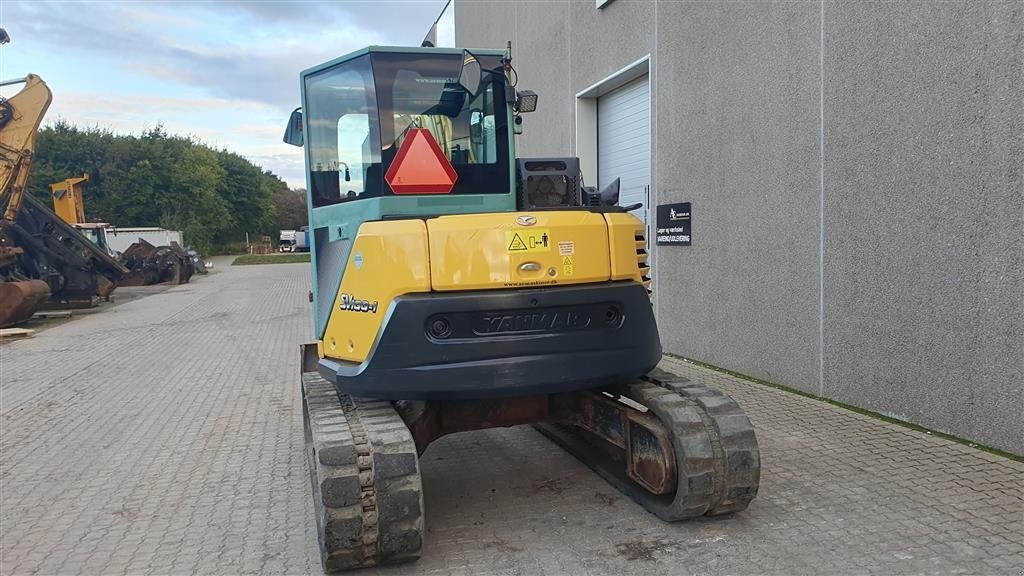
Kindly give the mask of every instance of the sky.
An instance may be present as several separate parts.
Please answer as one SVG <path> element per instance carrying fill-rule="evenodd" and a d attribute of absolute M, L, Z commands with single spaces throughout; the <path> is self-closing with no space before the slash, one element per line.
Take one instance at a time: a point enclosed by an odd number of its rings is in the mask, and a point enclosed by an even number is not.
<path fill-rule="evenodd" d="M 287 1 L 160 2 L 156 1 L 57 2 L 0 0 L 0 26 L 10 34 L 11 43 L 0 47 L 0 79 L 16 78 L 32 72 L 44 78 L 54 95 L 44 123 L 62 119 L 83 127 L 96 126 L 135 135 L 160 123 L 172 134 L 190 135 L 214 147 L 234 151 L 283 178 L 291 187 L 305 187 L 302 150 L 281 141 L 289 113 L 299 105 L 299 71 L 369 45 L 419 46 L 447 0 L 350 1 L 336 0 L 319 2 Z M 17 91 L 16 86 L 0 92 L 6 97 Z"/>

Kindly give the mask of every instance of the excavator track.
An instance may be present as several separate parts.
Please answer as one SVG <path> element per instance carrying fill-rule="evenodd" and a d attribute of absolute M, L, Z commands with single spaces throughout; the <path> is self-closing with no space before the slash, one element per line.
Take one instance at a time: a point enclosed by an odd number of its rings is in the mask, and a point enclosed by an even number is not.
<path fill-rule="evenodd" d="M 658 370 L 641 379 L 614 391 L 616 395 L 639 405 L 656 416 L 668 433 L 675 457 L 676 489 L 672 494 L 654 495 L 629 478 L 621 458 L 612 457 L 601 439 L 577 427 L 560 423 L 546 422 L 534 426 L 547 437 L 591 468 L 621 492 L 640 504 L 663 520 L 676 521 L 705 516 L 715 516 L 744 510 L 757 494 L 760 474 L 760 458 L 756 437 L 750 421 L 734 399 L 719 391 Z"/>
<path fill-rule="evenodd" d="M 334 385 L 313 372 L 302 374 L 305 437 L 313 494 L 319 546 L 324 569 L 329 572 L 414 560 L 420 556 L 423 532 L 423 500 L 419 465 L 415 443 L 405 424 L 388 401 L 359 399 L 337 393 Z"/>

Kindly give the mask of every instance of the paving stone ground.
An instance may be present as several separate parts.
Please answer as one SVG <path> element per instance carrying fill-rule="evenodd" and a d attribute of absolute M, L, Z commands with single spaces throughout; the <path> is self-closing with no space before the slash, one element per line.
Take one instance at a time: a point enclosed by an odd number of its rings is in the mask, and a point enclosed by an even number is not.
<path fill-rule="evenodd" d="M 310 334 L 307 264 L 229 267 L 224 261 L 208 277 L 43 330 L 33 339 L 0 343 L 0 574 L 318 574 L 301 425 L 297 347 Z M 441 440 L 426 452 L 423 463 L 428 529 L 424 557 L 416 564 L 371 571 L 387 574 L 913 574 L 917 573 L 1024 574 L 1024 464 L 812 400 L 668 359 L 665 368 L 724 389 L 744 406 L 758 431 L 763 463 L 761 492 L 748 511 L 730 517 L 669 525 L 653 518 L 528 427 L 465 433 Z"/>

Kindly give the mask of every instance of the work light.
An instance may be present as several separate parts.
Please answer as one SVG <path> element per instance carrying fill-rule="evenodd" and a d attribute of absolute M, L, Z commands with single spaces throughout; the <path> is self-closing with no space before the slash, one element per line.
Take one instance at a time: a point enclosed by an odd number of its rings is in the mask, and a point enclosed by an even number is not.
<path fill-rule="evenodd" d="M 523 90 L 521 91 L 517 91 L 517 110 L 522 113 L 528 113 L 536 110 L 538 101 L 538 94 L 531 90 Z"/>

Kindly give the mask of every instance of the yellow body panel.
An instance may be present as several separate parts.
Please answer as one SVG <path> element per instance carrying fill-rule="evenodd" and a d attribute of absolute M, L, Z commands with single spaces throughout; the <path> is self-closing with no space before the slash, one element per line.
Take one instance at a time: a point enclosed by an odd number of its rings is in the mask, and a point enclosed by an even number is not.
<path fill-rule="evenodd" d="M 360 227 L 352 248 L 326 329 L 321 351 L 324 356 L 356 362 L 366 361 L 392 302 L 399 295 L 430 291 L 427 228 L 422 220 L 364 222 Z"/>
<path fill-rule="evenodd" d="M 431 285 L 435 291 L 446 291 L 575 284 L 606 281 L 610 278 L 608 228 L 602 214 L 579 210 L 499 213 L 444 216 L 426 221 L 430 239 Z"/>
<path fill-rule="evenodd" d="M 607 222 L 609 238 L 611 249 L 611 280 L 625 280 L 630 279 L 640 282 L 646 281 L 647 261 L 645 227 L 642 221 L 629 213 L 608 213 L 603 215 Z"/>
<path fill-rule="evenodd" d="M 68 179 L 50 185 L 54 208 L 54 212 L 63 220 L 72 225 L 85 223 L 83 192 L 84 184 L 90 180 L 87 173 L 81 177 Z"/>
<path fill-rule="evenodd" d="M 603 214 L 579 210 L 441 216 L 437 218 L 365 222 L 358 230 L 322 341 L 318 343 L 319 355 L 359 363 L 368 359 L 394 298 L 406 294 L 436 291 L 499 289 L 605 282 L 612 280 L 634 280 L 649 285 L 644 224 L 632 215 L 620 213 Z"/>

